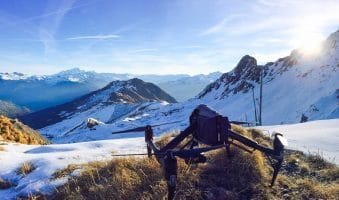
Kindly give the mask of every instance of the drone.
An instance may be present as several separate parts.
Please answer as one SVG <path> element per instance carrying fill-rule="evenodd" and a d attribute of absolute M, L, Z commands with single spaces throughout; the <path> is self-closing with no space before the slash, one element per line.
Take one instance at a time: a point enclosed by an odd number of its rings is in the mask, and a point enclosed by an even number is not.
<path fill-rule="evenodd" d="M 195 163 L 205 163 L 207 159 L 203 153 L 218 149 L 225 148 L 228 156 L 231 157 L 230 145 L 232 145 L 251 153 L 255 150 L 258 150 L 264 153 L 268 158 L 273 169 L 273 173 L 270 186 L 272 187 L 274 184 L 282 164 L 284 156 L 284 150 L 287 143 L 285 139 L 281 133 L 274 133 L 273 138 L 273 148 L 270 148 L 257 143 L 257 142 L 231 130 L 231 123 L 240 124 L 246 124 L 243 122 L 233 122 L 228 120 L 228 117 L 223 116 L 202 103 L 195 108 L 189 118 L 189 126 L 182 131 L 162 148 L 158 147 L 153 140 L 153 136 L 154 136 L 152 127 L 159 126 L 161 125 L 149 126 L 151 125 L 126 130 L 113 132 L 112 134 L 116 134 L 132 132 L 140 132 L 144 131 L 147 151 L 147 154 L 150 158 L 154 155 L 156 159 L 160 164 L 163 170 L 164 176 L 166 180 L 168 189 L 168 199 L 171 200 L 174 198 L 176 190 L 178 171 L 177 157 L 183 159 L 192 161 Z M 178 145 L 186 139 L 190 139 L 185 144 L 178 149 Z M 244 145 L 253 149 L 253 151 L 243 146 Z"/>

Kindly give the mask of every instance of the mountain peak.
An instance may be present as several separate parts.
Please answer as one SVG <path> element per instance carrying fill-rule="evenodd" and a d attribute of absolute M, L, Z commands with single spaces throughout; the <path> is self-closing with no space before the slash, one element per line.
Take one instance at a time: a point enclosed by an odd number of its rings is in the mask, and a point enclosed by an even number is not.
<path fill-rule="evenodd" d="M 128 82 L 134 85 L 136 84 L 140 84 L 144 83 L 144 81 L 138 78 L 133 78 L 129 80 L 128 81 Z"/>
<path fill-rule="evenodd" d="M 243 73 L 243 72 L 247 70 L 245 69 L 253 68 L 257 67 L 257 61 L 254 57 L 247 55 L 246 55 L 241 58 L 241 59 L 238 63 L 234 70 L 234 73 L 237 74 Z"/>
<path fill-rule="evenodd" d="M 257 64 L 257 60 L 253 57 L 248 55 L 244 55 L 240 60 L 236 66 L 231 72 L 225 73 L 217 80 L 206 87 L 198 96 L 198 98 L 202 98 L 213 90 L 218 90 L 222 85 L 225 88 L 220 98 L 231 93 L 235 94 L 241 91 L 246 92 L 251 88 L 253 88 L 253 83 L 259 82 L 259 77 L 261 68 Z"/>
<path fill-rule="evenodd" d="M 73 68 L 66 70 L 62 71 L 58 73 L 59 75 L 62 74 L 77 74 L 87 72 L 83 70 L 80 70 L 82 69 L 75 67 L 77 68 Z"/>
<path fill-rule="evenodd" d="M 329 50 L 332 49 L 339 49 L 339 30 L 337 30 L 337 31 L 331 34 L 326 40 L 324 44 L 325 49 Z"/>

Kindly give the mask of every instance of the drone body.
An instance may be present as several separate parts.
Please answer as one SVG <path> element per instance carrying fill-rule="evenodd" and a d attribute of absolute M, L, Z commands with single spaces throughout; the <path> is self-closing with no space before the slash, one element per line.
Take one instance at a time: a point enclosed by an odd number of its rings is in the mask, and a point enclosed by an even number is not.
<path fill-rule="evenodd" d="M 189 120 L 190 125 L 166 145 L 160 149 L 153 141 L 153 131 L 151 126 L 141 127 L 125 131 L 115 132 L 113 134 L 130 132 L 131 131 L 145 131 L 145 140 L 147 147 L 148 156 L 150 157 L 154 155 L 163 168 L 164 174 L 168 187 L 168 199 L 173 199 L 175 195 L 175 191 L 177 179 L 177 157 L 184 159 L 193 159 L 197 163 L 202 163 L 206 161 L 206 157 L 202 153 L 221 148 L 225 148 L 229 156 L 231 155 L 230 150 L 230 145 L 236 146 L 246 151 L 251 152 L 251 151 L 236 143 L 233 142 L 236 141 L 256 150 L 262 151 L 264 153 L 269 157 L 274 170 L 271 183 L 271 186 L 273 186 L 283 160 L 285 142 L 280 133 L 275 134 L 273 142 L 273 148 L 269 148 L 261 145 L 254 141 L 231 130 L 231 126 L 228 118 L 221 115 L 205 105 L 199 105 L 192 113 Z M 191 140 L 178 150 L 174 149 L 189 136 L 193 136 Z M 203 144 L 208 147 L 198 147 L 198 144 Z"/>

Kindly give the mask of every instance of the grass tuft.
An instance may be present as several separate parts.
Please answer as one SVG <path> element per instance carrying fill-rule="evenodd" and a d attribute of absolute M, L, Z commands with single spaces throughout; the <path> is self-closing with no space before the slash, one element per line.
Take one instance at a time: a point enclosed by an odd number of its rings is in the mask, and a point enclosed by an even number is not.
<path fill-rule="evenodd" d="M 76 170 L 81 168 L 81 165 L 71 164 L 72 165 L 68 165 L 66 168 L 62 169 L 59 170 L 53 173 L 52 178 L 55 179 L 61 178 L 69 175 Z"/>
<path fill-rule="evenodd" d="M 26 163 L 23 163 L 20 167 L 16 172 L 17 172 L 17 174 L 24 176 L 25 176 L 33 171 L 34 171 L 35 167 L 32 163 L 28 162 L 24 162 Z"/>
<path fill-rule="evenodd" d="M 0 177 L 0 189 L 7 189 L 13 186 L 12 185 L 10 182 L 9 182 L 5 180 Z"/>

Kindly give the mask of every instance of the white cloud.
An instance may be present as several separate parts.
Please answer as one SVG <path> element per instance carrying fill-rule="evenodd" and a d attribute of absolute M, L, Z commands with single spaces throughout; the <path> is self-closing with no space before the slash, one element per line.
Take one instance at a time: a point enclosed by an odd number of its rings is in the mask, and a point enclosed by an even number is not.
<path fill-rule="evenodd" d="M 152 48 L 145 48 L 143 49 L 138 49 L 130 51 L 128 52 L 133 53 L 138 53 L 149 52 L 153 52 L 158 51 L 158 49 Z"/>
<path fill-rule="evenodd" d="M 302 0 L 296 1 L 286 0 L 282 1 L 278 0 L 259 0 L 256 2 L 252 2 L 248 11 L 248 13 L 234 14 L 226 17 L 222 20 L 202 31 L 200 35 L 205 36 L 213 34 L 219 34 L 231 36 L 245 35 L 260 32 L 276 32 L 281 33 L 294 31 L 293 34 L 295 34 L 295 30 L 300 31 L 300 27 L 310 30 L 310 29 L 320 31 L 329 26 L 338 25 L 339 17 L 338 11 L 339 9 L 339 2 L 332 0 L 323 1 L 307 0 Z"/>
<path fill-rule="evenodd" d="M 106 35 L 92 35 L 82 36 L 70 37 L 66 39 L 69 40 L 76 40 L 91 39 L 100 39 L 98 40 L 113 39 L 118 38 L 121 36 L 114 34 L 110 34 Z"/>

